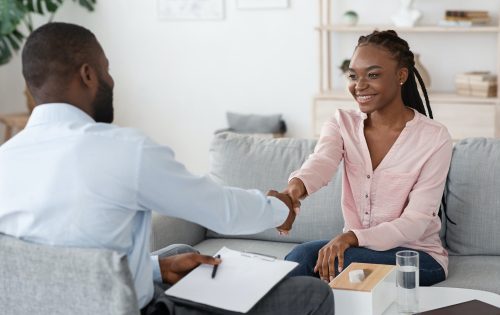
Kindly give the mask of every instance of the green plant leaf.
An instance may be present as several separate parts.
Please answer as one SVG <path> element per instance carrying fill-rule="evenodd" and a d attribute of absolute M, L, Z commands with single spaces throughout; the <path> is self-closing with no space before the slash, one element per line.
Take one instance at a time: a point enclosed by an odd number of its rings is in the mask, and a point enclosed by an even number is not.
<path fill-rule="evenodd" d="M 17 30 L 12 33 L 5 35 L 0 35 L 0 65 L 8 62 L 11 58 L 13 54 L 13 51 L 18 51 L 24 38 L 24 36 Z"/>
<path fill-rule="evenodd" d="M 28 12 L 35 12 L 34 3 L 34 1 L 26 0 L 22 2 L 24 3 L 23 4 L 25 8 L 26 8 Z"/>
<path fill-rule="evenodd" d="M 42 5 L 42 1 L 44 0 L 37 0 L 36 7 L 36 11 L 38 14 L 42 14 L 44 13 Z"/>
<path fill-rule="evenodd" d="M 31 33 L 31 18 L 33 13 L 44 15 L 48 13 L 54 14 L 59 8 L 63 4 L 64 0 L 0 0 L 0 65 L 6 64 L 11 59 L 14 52 L 19 50 L 25 37 L 18 29 L 19 24 L 24 21 Z M 97 0 L 72 0 L 90 11 L 94 11 Z"/>
<path fill-rule="evenodd" d="M 54 12 L 59 8 L 60 4 L 52 1 L 50 0 L 46 0 L 45 3 L 46 7 L 49 12 Z"/>
<path fill-rule="evenodd" d="M 17 40 L 21 42 L 24 38 L 25 37 L 20 31 L 16 30 L 15 29 L 12 33 L 12 34 Z"/>
<path fill-rule="evenodd" d="M 0 34 L 8 34 L 15 30 L 20 22 L 23 18 L 27 11 L 20 0 L 0 0 Z"/>
<path fill-rule="evenodd" d="M 13 34 L 8 34 L 7 36 L 6 34 L 6 39 L 7 39 L 10 45 L 13 49 L 13 50 L 18 51 L 20 47 L 21 43 Z"/>
<path fill-rule="evenodd" d="M 4 36 L 0 34 L 0 66 L 9 62 L 12 56 L 11 50 L 9 46 L 5 37 L 6 36 Z"/>
<path fill-rule="evenodd" d="M 96 2 L 96 0 L 74 0 L 75 2 L 78 1 L 79 4 L 87 9 L 87 10 L 92 11 L 94 10 Z"/>
<path fill-rule="evenodd" d="M 43 15 L 48 12 L 53 13 L 57 11 L 62 4 L 63 4 L 64 0 L 22 0 L 23 4 L 23 5 L 27 10 L 29 12 L 35 13 Z"/>

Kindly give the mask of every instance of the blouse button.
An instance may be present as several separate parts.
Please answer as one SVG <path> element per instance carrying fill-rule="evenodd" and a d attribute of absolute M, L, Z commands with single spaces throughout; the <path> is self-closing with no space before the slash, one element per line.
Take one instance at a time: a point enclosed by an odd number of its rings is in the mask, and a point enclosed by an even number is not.
<path fill-rule="evenodd" d="M 370 214 L 368 213 L 370 212 L 365 212 L 366 215 Z"/>
<path fill-rule="evenodd" d="M 368 198 L 368 194 L 367 195 L 366 193 L 365 198 Z"/>
<path fill-rule="evenodd" d="M 371 176 L 369 175 L 367 175 L 367 177 L 369 180 Z"/>

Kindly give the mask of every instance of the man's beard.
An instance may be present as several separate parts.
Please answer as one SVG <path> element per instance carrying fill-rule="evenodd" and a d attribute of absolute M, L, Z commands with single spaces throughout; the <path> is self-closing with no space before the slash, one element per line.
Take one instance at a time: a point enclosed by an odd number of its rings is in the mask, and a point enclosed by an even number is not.
<path fill-rule="evenodd" d="M 95 98 L 92 104 L 92 108 L 94 109 L 94 118 L 96 122 L 107 123 L 112 123 L 114 118 L 113 99 L 113 91 L 112 87 L 108 84 L 101 78 L 99 78 L 99 85 L 97 93 Z"/>

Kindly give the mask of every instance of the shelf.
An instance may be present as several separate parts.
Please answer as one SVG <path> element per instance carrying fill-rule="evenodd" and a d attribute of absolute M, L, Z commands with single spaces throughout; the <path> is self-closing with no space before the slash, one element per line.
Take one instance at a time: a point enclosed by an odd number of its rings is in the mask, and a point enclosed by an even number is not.
<path fill-rule="evenodd" d="M 500 98 L 496 97 L 484 98 L 458 95 L 451 92 L 429 92 L 429 97 L 432 107 L 432 102 L 466 104 L 500 104 Z M 318 100 L 353 100 L 352 96 L 343 90 L 336 90 L 334 91 L 326 92 L 318 94 L 314 97 Z"/>
<path fill-rule="evenodd" d="M 455 33 L 500 33 L 500 26 L 483 26 L 461 27 L 450 27 L 430 25 L 426 26 L 406 27 L 398 27 L 391 25 L 379 26 L 381 25 L 360 25 L 356 26 L 334 25 L 326 25 L 322 26 L 316 27 L 316 30 L 328 31 L 343 32 L 355 32 L 353 33 L 361 32 L 366 33 L 371 32 L 375 29 L 381 30 L 392 29 L 397 32 L 406 33 L 433 32 L 438 33 L 448 33 L 446 32 Z"/>

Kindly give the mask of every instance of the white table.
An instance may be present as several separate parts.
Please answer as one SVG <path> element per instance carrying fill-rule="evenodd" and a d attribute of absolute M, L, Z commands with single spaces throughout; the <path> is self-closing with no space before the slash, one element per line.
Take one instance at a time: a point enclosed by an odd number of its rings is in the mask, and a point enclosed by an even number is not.
<path fill-rule="evenodd" d="M 421 312 L 442 307 L 464 302 L 475 299 L 500 307 L 500 295 L 490 292 L 470 289 L 439 287 L 419 287 L 419 311 Z M 384 315 L 389 315 L 398 314 L 396 303 L 393 303 L 384 313 Z M 342 314 L 335 314 L 338 315 L 344 315 Z"/>

